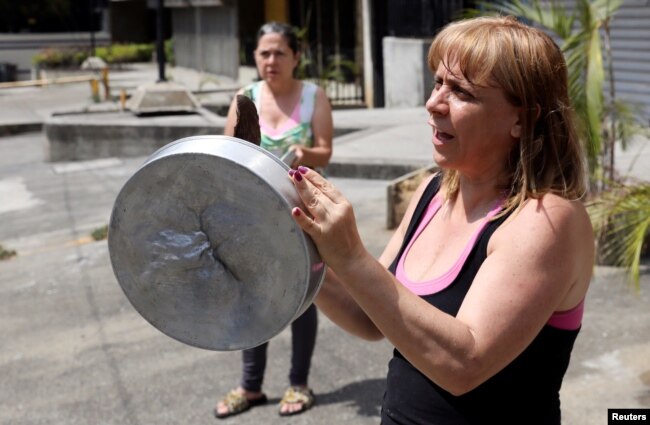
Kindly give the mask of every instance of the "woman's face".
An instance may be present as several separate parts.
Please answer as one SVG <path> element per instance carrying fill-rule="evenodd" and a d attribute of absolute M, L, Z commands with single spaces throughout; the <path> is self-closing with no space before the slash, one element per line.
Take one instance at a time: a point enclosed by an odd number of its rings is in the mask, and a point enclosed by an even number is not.
<path fill-rule="evenodd" d="M 520 137 L 519 108 L 510 104 L 501 88 L 473 85 L 465 79 L 456 63 L 448 70 L 441 62 L 434 76 L 435 85 L 430 97 L 426 103 L 426 108 L 430 115 L 429 124 L 433 129 L 434 160 L 440 167 L 455 169 L 469 177 L 476 177 L 498 175 L 504 171 L 510 150 Z"/>
<path fill-rule="evenodd" d="M 289 46 L 285 37 L 277 33 L 269 33 L 264 35 L 259 39 L 257 47 L 255 51 L 255 60 L 259 75 L 264 80 L 269 82 L 279 80 L 293 78 L 293 70 L 298 65 L 299 59 L 299 54 L 293 52 Z"/>

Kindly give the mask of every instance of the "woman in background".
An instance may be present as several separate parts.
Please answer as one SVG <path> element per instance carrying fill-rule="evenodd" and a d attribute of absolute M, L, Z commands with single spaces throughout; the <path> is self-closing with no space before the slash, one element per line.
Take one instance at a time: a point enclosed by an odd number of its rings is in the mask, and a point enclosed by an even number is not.
<path fill-rule="evenodd" d="M 323 90 L 314 84 L 295 79 L 294 74 L 300 60 L 297 38 L 292 28 L 285 24 L 271 22 L 262 26 L 258 32 L 255 60 L 261 80 L 246 87 L 238 92 L 252 99 L 258 111 L 261 134 L 261 146 L 280 157 L 289 156 L 291 167 L 304 166 L 314 168 L 326 168 L 332 153 L 332 140 L 333 128 L 331 107 Z M 281 400 L 279 413 L 283 416 L 302 413 L 314 404 L 314 394 L 307 384 L 317 333 L 317 310 L 312 304 L 291 326 L 292 340 L 291 368 L 289 375 L 289 387 Z M 225 418 L 245 411 L 254 406 L 266 403 L 267 397 L 262 391 L 268 342 L 257 347 L 243 351 L 243 375 L 239 386 L 231 391 L 216 406 L 214 411 L 216 418 Z M 225 134 L 232 136 L 237 122 L 236 95 L 228 112 Z"/>

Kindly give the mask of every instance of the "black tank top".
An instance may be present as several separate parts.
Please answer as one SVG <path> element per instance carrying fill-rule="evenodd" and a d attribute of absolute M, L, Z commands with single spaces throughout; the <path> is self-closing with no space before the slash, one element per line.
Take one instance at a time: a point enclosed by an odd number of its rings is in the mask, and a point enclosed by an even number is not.
<path fill-rule="evenodd" d="M 505 368 L 473 390 L 461 396 L 454 396 L 431 381 L 407 361 L 396 348 L 389 364 L 387 387 L 382 406 L 382 425 L 442 425 L 507 424 L 556 425 L 561 423 L 559 392 L 569 361 L 572 348 L 579 330 L 562 330 L 546 325 L 527 348 Z M 476 242 L 456 279 L 446 288 L 439 292 L 421 297 L 426 301 L 450 315 L 456 315 L 481 265 L 487 256 L 487 245 L 491 236 L 508 216 L 504 216 L 488 223 Z M 415 210 L 399 252 L 389 269 L 394 274 L 398 262 L 413 235 L 427 207 L 439 189 L 440 179 L 435 177 L 425 190 Z"/>

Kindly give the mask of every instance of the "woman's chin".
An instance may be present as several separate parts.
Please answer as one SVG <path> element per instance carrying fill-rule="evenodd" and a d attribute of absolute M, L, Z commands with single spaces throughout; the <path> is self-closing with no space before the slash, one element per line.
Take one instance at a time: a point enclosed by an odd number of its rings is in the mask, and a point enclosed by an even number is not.
<path fill-rule="evenodd" d="M 451 168 L 451 164 L 450 160 L 451 159 L 446 156 L 441 154 L 434 149 L 433 156 L 433 161 L 438 167 L 443 168 Z"/>
<path fill-rule="evenodd" d="M 268 73 L 264 75 L 264 80 L 269 81 L 277 81 L 281 79 L 281 75 L 276 73 Z"/>

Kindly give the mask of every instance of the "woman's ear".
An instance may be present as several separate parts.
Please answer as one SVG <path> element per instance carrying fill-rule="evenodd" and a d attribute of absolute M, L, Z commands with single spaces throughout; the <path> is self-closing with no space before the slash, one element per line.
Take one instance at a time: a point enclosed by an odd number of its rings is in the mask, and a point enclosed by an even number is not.
<path fill-rule="evenodd" d="M 519 113 L 516 121 L 511 127 L 510 133 L 511 137 L 515 139 L 519 139 L 521 137 L 522 125 L 521 125 L 523 118 L 522 114 L 523 110 L 520 110 L 520 113 Z"/>
<path fill-rule="evenodd" d="M 511 128 L 511 137 L 516 138 L 521 138 L 522 127 L 521 123 L 523 122 L 523 114 L 525 111 L 521 108 L 518 119 Z M 536 110 L 535 117 L 533 121 L 533 126 L 539 118 L 541 113 L 541 106 L 538 104 L 536 104 Z"/>

